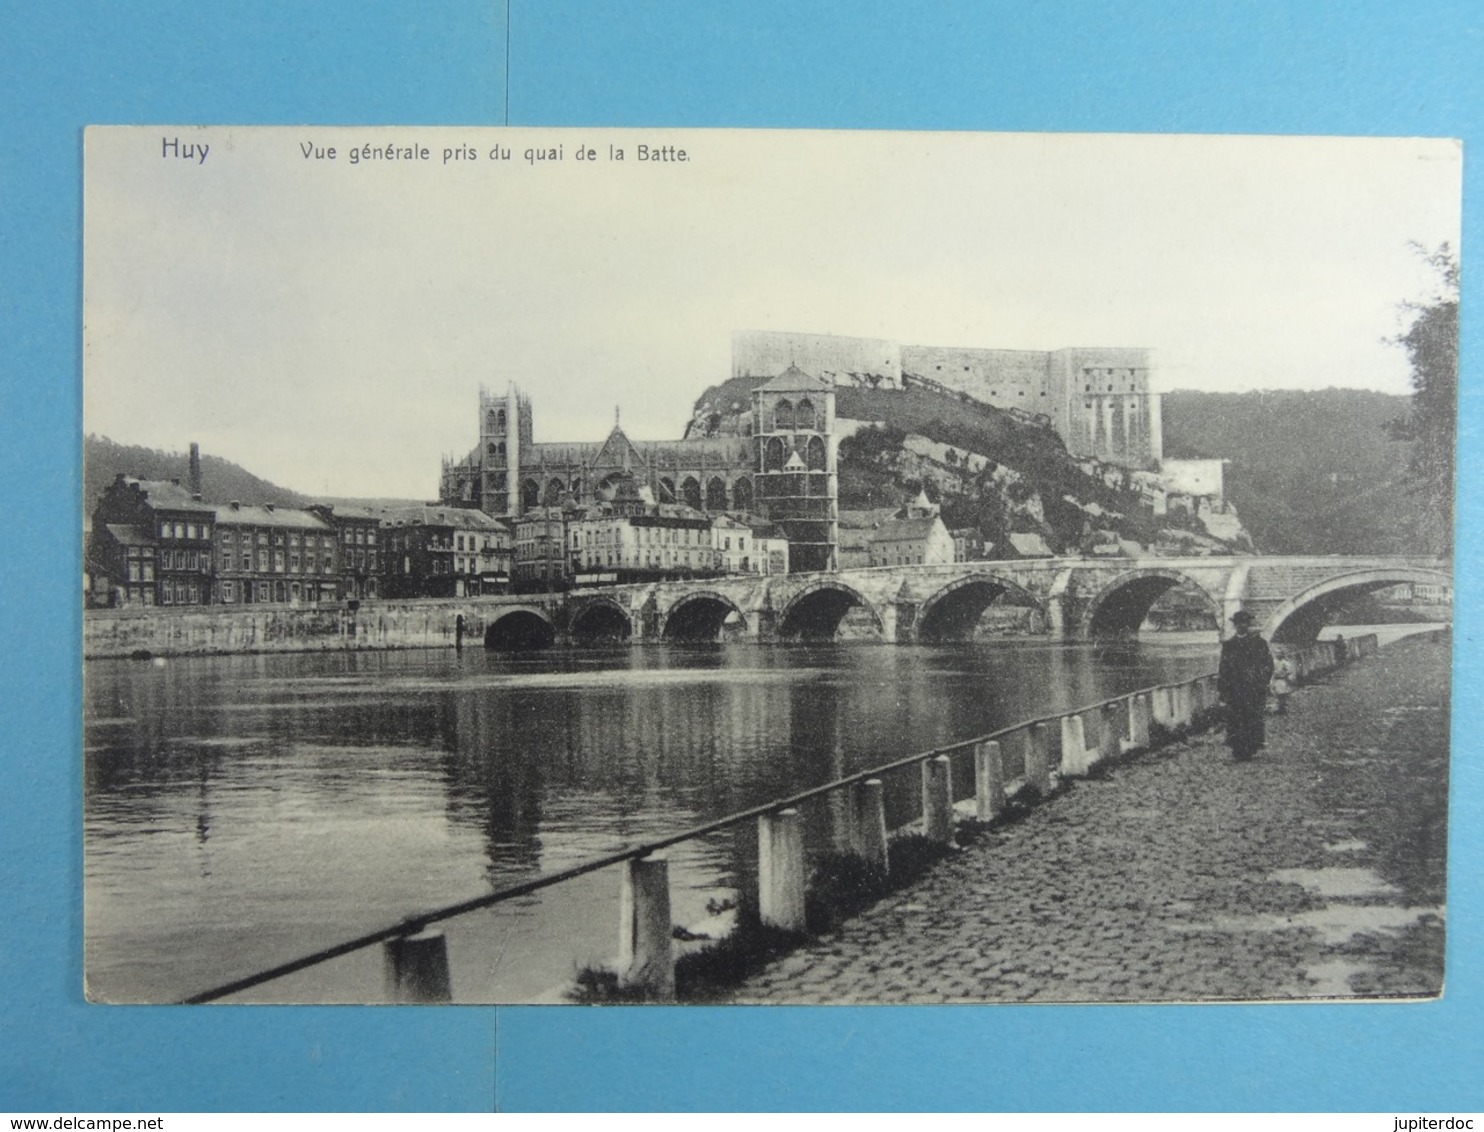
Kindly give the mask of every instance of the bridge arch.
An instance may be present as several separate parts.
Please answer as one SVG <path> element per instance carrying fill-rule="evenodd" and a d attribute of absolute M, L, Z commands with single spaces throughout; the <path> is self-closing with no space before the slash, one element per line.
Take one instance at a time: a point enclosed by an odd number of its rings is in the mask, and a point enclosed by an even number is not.
<path fill-rule="evenodd" d="M 629 611 L 617 601 L 609 597 L 586 599 L 574 612 L 570 624 L 570 633 L 575 642 L 583 644 L 626 641 L 632 636 L 633 624 Z"/>
<path fill-rule="evenodd" d="M 1326 580 L 1281 603 L 1268 617 L 1264 626 L 1265 634 L 1274 643 L 1305 644 L 1312 642 L 1333 612 L 1357 596 L 1407 582 L 1452 586 L 1453 578 L 1445 572 L 1417 567 L 1396 566 L 1349 572 Z"/>
<path fill-rule="evenodd" d="M 1157 601 L 1169 590 L 1183 584 L 1189 584 L 1203 593 L 1219 625 L 1222 608 L 1222 594 L 1215 595 L 1196 578 L 1178 569 L 1167 567 L 1134 569 L 1122 574 L 1101 589 L 1088 603 L 1084 621 L 1086 637 L 1101 637 L 1136 634 Z"/>
<path fill-rule="evenodd" d="M 1008 594 L 1015 599 L 1011 604 L 1027 606 L 1040 611 L 1045 616 L 1045 604 L 1020 584 L 991 572 L 977 572 L 947 583 L 921 605 L 917 620 L 917 639 L 925 642 L 970 641 L 980 618 L 989 607 Z"/>
<path fill-rule="evenodd" d="M 498 612 L 486 627 L 484 638 L 485 647 L 489 649 L 520 650 L 546 648 L 553 644 L 556 637 L 555 627 L 545 613 L 531 608 L 516 607 Z"/>
<path fill-rule="evenodd" d="M 660 626 L 660 638 L 669 641 L 718 641 L 728 620 L 735 615 L 745 627 L 746 616 L 734 601 L 720 593 L 708 589 L 686 593 L 670 606 Z"/>
<path fill-rule="evenodd" d="M 868 599 L 858 590 L 838 580 L 821 580 L 809 584 L 794 594 L 780 612 L 777 623 L 779 636 L 785 639 L 834 640 L 847 613 L 853 608 L 864 608 L 870 615 L 878 633 L 884 633 L 884 626 L 879 613 Z"/>

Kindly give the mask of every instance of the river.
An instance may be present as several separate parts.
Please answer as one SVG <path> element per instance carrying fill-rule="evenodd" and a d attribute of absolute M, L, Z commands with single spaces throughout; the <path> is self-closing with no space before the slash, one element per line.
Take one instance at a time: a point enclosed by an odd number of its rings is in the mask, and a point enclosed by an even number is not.
<path fill-rule="evenodd" d="M 1167 634 L 1113 647 L 1032 639 L 954 646 L 796 645 L 644 646 L 502 655 L 481 650 L 326 653 L 88 662 L 85 684 L 85 932 L 89 994 L 113 1003 L 171 1001 L 423 911 L 714 818 L 846 773 L 1029 718 L 1214 669 L 1215 636 Z M 456 1001 L 535 1001 L 617 950 L 618 873 L 614 868 L 446 924 Z M 743 882 L 756 833 L 750 824 L 670 849 L 675 921 L 695 924 Z M 238 1002 L 367 1002 L 381 999 L 381 957 L 375 947 L 246 992 Z M 889 785 L 889 816 L 907 820 L 906 782 Z"/>

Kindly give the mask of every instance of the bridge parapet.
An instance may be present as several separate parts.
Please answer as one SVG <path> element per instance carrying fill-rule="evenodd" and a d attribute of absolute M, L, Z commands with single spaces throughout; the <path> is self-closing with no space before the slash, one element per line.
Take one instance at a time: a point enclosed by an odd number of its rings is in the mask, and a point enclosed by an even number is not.
<path fill-rule="evenodd" d="M 842 625 L 886 643 L 964 638 L 991 603 L 1021 604 L 1038 610 L 1053 635 L 1071 639 L 1135 630 L 1161 592 L 1184 580 L 1201 588 L 1226 631 L 1231 614 L 1241 607 L 1253 612 L 1264 635 L 1290 644 L 1311 640 L 1330 608 L 1358 594 L 1404 582 L 1452 583 L 1452 563 L 1419 556 L 1282 557 L 1236 556 L 1216 558 L 1048 559 L 866 568 L 828 573 L 737 577 L 486 597 L 365 601 L 355 611 L 340 603 L 311 607 L 192 607 L 88 612 L 85 618 L 85 656 L 325 649 L 445 647 L 458 641 L 481 642 L 498 622 L 522 617 L 528 629 L 557 640 L 618 639 L 649 642 L 682 633 L 766 641 L 791 635 L 831 635 Z"/>

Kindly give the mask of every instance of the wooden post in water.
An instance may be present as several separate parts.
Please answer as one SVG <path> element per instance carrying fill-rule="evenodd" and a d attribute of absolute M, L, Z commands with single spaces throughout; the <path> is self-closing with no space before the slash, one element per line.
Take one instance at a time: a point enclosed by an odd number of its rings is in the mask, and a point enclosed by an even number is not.
<path fill-rule="evenodd" d="M 798 810 L 787 809 L 759 817 L 759 912 L 763 924 L 791 931 L 804 931 L 806 927 L 805 906 L 806 874 L 802 822 Z"/>
<path fill-rule="evenodd" d="M 624 987 L 642 990 L 655 999 L 673 1001 L 675 990 L 672 923 L 667 860 L 662 854 L 627 860 L 623 868 L 621 887 L 620 960 L 620 981 Z"/>
<path fill-rule="evenodd" d="M 1025 728 L 1025 781 L 1043 796 L 1050 791 L 1049 736 L 1045 723 L 1035 722 Z"/>
<path fill-rule="evenodd" d="M 879 871 L 883 878 L 887 875 L 888 867 L 887 830 L 884 803 L 884 788 L 881 779 L 869 779 L 853 787 L 850 792 L 850 801 L 853 812 L 852 850 L 855 855 Z"/>
<path fill-rule="evenodd" d="M 1086 774 L 1089 766 L 1088 753 L 1085 741 L 1085 727 L 1081 713 L 1073 712 L 1061 717 L 1061 730 L 1062 748 L 1060 769 L 1063 776 L 1082 776 Z"/>
<path fill-rule="evenodd" d="M 925 836 L 930 840 L 945 844 L 953 843 L 954 827 L 951 788 L 951 758 L 945 754 L 923 761 L 922 771 L 923 826 Z"/>
<path fill-rule="evenodd" d="M 1006 800 L 1003 767 L 1000 742 L 991 740 L 978 744 L 975 748 L 976 817 L 981 821 L 990 821 L 1004 811 Z"/>
<path fill-rule="evenodd" d="M 446 941 L 442 932 L 435 929 L 426 930 L 388 940 L 383 945 L 386 996 L 389 1002 L 399 1004 L 417 1004 L 448 1003 L 452 1001 L 451 986 Z"/>
<path fill-rule="evenodd" d="M 1153 694 L 1149 692 L 1142 692 L 1131 695 L 1128 700 L 1128 719 L 1129 735 L 1128 748 L 1132 750 L 1148 749 L 1150 745 L 1150 730 Z"/>

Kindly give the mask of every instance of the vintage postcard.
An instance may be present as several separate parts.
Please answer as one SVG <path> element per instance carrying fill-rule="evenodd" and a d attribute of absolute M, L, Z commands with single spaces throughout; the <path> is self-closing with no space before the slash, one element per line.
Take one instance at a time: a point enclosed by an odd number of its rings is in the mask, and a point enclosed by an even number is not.
<path fill-rule="evenodd" d="M 1191 1002 L 1438 997 L 1444 989 L 1461 147 L 1450 140 L 565 129 L 148 127 L 89 128 L 85 156 L 85 968 L 94 1002 L 813 1003 Z"/>

